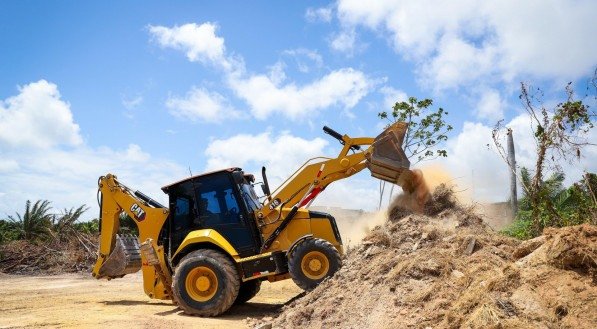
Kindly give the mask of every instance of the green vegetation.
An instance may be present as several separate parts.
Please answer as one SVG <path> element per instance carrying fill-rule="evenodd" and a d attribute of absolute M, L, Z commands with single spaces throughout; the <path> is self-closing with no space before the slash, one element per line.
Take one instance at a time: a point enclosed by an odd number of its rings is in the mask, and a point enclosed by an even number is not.
<path fill-rule="evenodd" d="M 90 221 L 84 222 L 79 222 L 74 224 L 75 228 L 78 232 L 82 232 L 88 234 L 95 234 L 99 232 L 99 219 L 95 218 Z"/>
<path fill-rule="evenodd" d="M 0 243 L 4 243 L 15 240 L 26 240 L 31 242 L 46 241 L 50 240 L 67 241 L 80 233 L 94 234 L 98 232 L 100 222 L 96 219 L 88 222 L 81 222 L 79 218 L 89 209 L 84 205 L 77 208 L 65 209 L 61 214 L 52 214 L 49 200 L 39 200 L 34 203 L 28 200 L 22 213 L 17 212 L 14 216 L 10 216 L 6 219 L 0 220 Z"/>
<path fill-rule="evenodd" d="M 542 201 L 538 209 L 533 209 L 533 204 L 526 193 L 519 201 L 519 211 L 513 224 L 502 231 L 506 234 L 521 239 L 528 239 L 540 235 L 544 227 L 561 227 L 586 223 L 597 225 L 597 203 L 595 193 L 597 189 L 597 175 L 592 173 L 586 174 L 583 179 L 566 188 L 562 185 L 566 175 L 558 171 L 541 183 L 539 197 Z M 526 168 L 522 168 L 520 177 L 523 184 L 530 184 L 531 176 Z M 533 220 L 533 213 L 539 213 L 539 223 Z"/>
<path fill-rule="evenodd" d="M 594 121 L 597 116 L 587 103 L 593 104 L 597 97 L 597 71 L 595 71 L 586 95 L 578 97 L 569 82 L 565 88 L 565 99 L 551 108 L 547 108 L 542 100 L 543 94 L 541 88 L 531 88 L 528 84 L 522 83 L 520 97 L 523 107 L 528 115 L 529 125 L 535 142 L 534 159 L 534 167 L 532 171 L 526 168 L 521 168 L 518 178 L 524 194 L 519 206 L 520 210 L 511 226 L 504 230 L 506 234 L 524 239 L 539 236 L 545 227 L 560 227 L 585 223 L 595 223 L 597 202 L 595 196 L 595 174 L 586 173 L 581 180 L 567 188 L 563 188 L 564 174 L 561 170 L 560 162 L 564 161 L 572 163 L 580 158 L 587 146 L 596 146 L 593 141 L 588 140 L 590 130 L 594 128 Z M 492 138 L 499 153 L 514 173 L 518 168 L 508 162 L 505 150 L 501 143 L 504 130 L 503 121 L 498 121 L 492 132 Z M 594 91 L 595 95 L 588 95 Z M 551 177 L 544 178 L 551 173 Z"/>
<path fill-rule="evenodd" d="M 76 209 L 72 208 L 69 210 L 65 209 L 63 213 L 59 216 L 55 217 L 52 222 L 52 226 L 50 231 L 53 237 L 62 241 L 67 240 L 74 235 L 78 233 L 76 222 L 78 221 L 80 217 L 88 208 L 84 204 Z"/>
<path fill-rule="evenodd" d="M 138 235 L 138 228 L 135 221 L 129 216 L 125 213 L 121 213 L 119 217 L 120 222 L 120 226 L 119 233 L 122 234 L 129 234 Z"/>
<path fill-rule="evenodd" d="M 50 202 L 46 200 L 39 200 L 31 207 L 31 200 L 26 202 L 25 212 L 21 215 L 20 213 L 16 213 L 16 217 L 8 216 L 8 220 L 11 224 L 10 227 L 16 234 L 17 239 L 33 240 L 42 239 L 50 235 L 51 231 L 52 221 L 53 216 L 49 213 L 50 209 Z"/>
<path fill-rule="evenodd" d="M 32 205 L 31 201 L 27 201 L 24 212 L 16 214 L 5 219 L 0 219 L 0 244 L 16 240 L 26 240 L 32 242 L 47 241 L 51 240 L 54 241 L 65 242 L 75 239 L 80 238 L 82 234 L 97 234 L 99 231 L 99 219 L 96 218 L 89 221 L 81 221 L 81 217 L 89 208 L 83 204 L 77 208 L 65 209 L 60 214 L 52 214 L 51 211 L 50 201 L 44 200 L 38 200 Z M 120 234 L 129 234 L 138 235 L 138 229 L 134 220 L 123 212 L 120 217 Z"/>

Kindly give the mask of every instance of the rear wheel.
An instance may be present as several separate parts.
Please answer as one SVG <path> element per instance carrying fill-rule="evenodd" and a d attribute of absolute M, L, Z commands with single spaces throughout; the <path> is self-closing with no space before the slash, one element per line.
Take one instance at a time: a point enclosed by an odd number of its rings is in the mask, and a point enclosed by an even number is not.
<path fill-rule="evenodd" d="M 245 282 L 241 283 L 238 295 L 234 303 L 236 305 L 245 303 L 251 299 L 256 296 L 256 295 L 260 290 L 261 285 L 261 281 L 257 280 L 252 280 Z"/>
<path fill-rule="evenodd" d="M 340 255 L 336 248 L 329 242 L 324 239 L 307 239 L 300 242 L 292 251 L 289 257 L 289 273 L 295 283 L 304 290 L 310 290 L 314 288 L 327 277 L 331 277 L 341 266 L 341 262 Z"/>
<path fill-rule="evenodd" d="M 238 296 L 240 281 L 237 271 L 232 262 L 227 256 L 220 252 L 208 249 L 203 249 L 192 252 L 185 256 L 176 268 L 173 279 L 173 284 L 172 288 L 174 300 L 185 313 L 190 315 L 207 316 L 217 316 L 228 310 Z"/>

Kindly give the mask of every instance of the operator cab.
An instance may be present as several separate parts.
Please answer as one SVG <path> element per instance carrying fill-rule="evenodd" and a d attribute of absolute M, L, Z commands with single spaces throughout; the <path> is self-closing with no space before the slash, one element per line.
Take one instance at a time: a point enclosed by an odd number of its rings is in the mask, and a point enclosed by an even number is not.
<path fill-rule="evenodd" d="M 170 213 L 165 226 L 166 230 L 164 238 L 170 240 L 163 244 L 172 255 L 191 231 L 203 229 L 213 229 L 229 241 L 242 258 L 258 254 L 262 243 L 260 234 L 254 218 L 254 210 L 259 209 L 261 205 L 251 183 L 255 181 L 253 175 L 246 174 L 239 168 L 230 168 L 223 170 L 217 171 L 191 177 L 162 188 L 163 191 L 169 195 L 169 203 Z"/>

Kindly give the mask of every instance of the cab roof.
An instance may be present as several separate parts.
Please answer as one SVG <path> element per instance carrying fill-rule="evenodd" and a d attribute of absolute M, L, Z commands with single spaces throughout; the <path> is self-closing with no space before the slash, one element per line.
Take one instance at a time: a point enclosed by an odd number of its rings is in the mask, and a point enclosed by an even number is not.
<path fill-rule="evenodd" d="M 178 185 L 187 181 L 206 176 L 225 172 L 229 173 L 243 169 L 236 167 L 231 167 L 229 168 L 213 171 L 208 172 L 186 178 L 175 182 L 168 185 L 164 186 L 161 188 L 164 193 L 168 194 L 170 188 L 176 185 Z"/>

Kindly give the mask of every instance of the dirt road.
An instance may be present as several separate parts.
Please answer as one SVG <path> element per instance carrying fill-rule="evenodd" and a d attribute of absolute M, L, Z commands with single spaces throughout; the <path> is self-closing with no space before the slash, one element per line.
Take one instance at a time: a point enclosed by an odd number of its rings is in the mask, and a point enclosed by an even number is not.
<path fill-rule="evenodd" d="M 247 304 L 233 307 L 229 312 L 217 318 L 203 318 L 186 316 L 169 301 L 150 300 L 143 292 L 141 275 L 137 274 L 110 281 L 98 281 L 87 275 L 75 274 L 33 277 L 29 276 L 11 276 L 0 274 L 0 328 L 44 327 L 77 328 L 184 328 L 247 328 L 246 317 L 273 315 L 284 304 L 302 291 L 289 280 L 275 283 L 264 282 L 260 293 Z"/>

